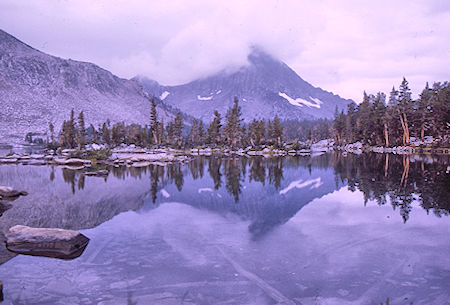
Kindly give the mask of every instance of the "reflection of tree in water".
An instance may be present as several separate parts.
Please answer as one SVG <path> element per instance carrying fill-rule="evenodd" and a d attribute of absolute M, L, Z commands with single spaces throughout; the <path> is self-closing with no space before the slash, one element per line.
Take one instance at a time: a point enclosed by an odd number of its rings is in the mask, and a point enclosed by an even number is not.
<path fill-rule="evenodd" d="M 222 163 L 222 162 L 221 158 L 211 157 L 208 161 L 208 171 L 210 176 L 213 180 L 214 184 L 214 189 L 217 190 L 221 187 L 222 183 L 222 179 L 221 181 L 222 175 L 220 170 Z"/>
<path fill-rule="evenodd" d="M 78 190 L 80 190 L 84 189 L 85 183 L 85 175 L 83 174 L 81 174 L 78 179 Z"/>
<path fill-rule="evenodd" d="M 191 172 L 191 174 L 194 180 L 199 179 L 197 178 L 202 178 L 204 174 L 204 158 L 196 158 L 189 163 L 189 168 Z"/>
<path fill-rule="evenodd" d="M 239 159 L 235 158 L 232 159 L 224 160 L 224 172 L 226 179 L 226 188 L 229 193 L 233 195 L 235 202 L 239 202 L 239 195 L 242 191 L 241 178 L 242 167 L 242 162 L 239 162 Z"/>
<path fill-rule="evenodd" d="M 438 216 L 449 214 L 450 208 L 450 184 L 449 173 L 445 171 L 448 157 L 441 157 L 447 159 L 436 162 L 426 162 L 427 157 L 399 155 L 377 154 L 349 155 L 345 157 L 339 154 L 335 154 L 334 167 L 337 177 L 348 184 L 349 189 L 353 191 L 359 189 L 364 195 L 365 204 L 368 200 L 375 200 L 380 206 L 390 202 L 394 208 L 398 208 L 401 216 L 405 222 L 408 220 L 412 202 L 417 199 L 422 207 L 428 211 L 432 210 Z"/>
<path fill-rule="evenodd" d="M 184 178 L 181 166 L 183 166 L 179 163 L 174 163 L 176 164 L 172 164 L 168 165 L 167 172 L 168 178 L 169 178 L 171 182 L 175 183 L 176 187 L 177 187 L 178 191 L 181 191 L 183 186 L 184 180 Z"/>
<path fill-rule="evenodd" d="M 120 166 L 118 167 L 112 167 L 111 166 L 110 171 L 114 177 L 118 178 L 123 180 L 129 177 L 140 179 L 147 174 L 148 168 L 146 167 L 132 167 Z"/>
<path fill-rule="evenodd" d="M 157 198 L 158 186 L 159 182 L 163 183 L 164 175 L 164 167 L 157 165 L 151 164 L 153 165 L 149 165 L 148 170 L 149 168 L 150 173 L 151 189 L 152 201 L 154 204 Z"/>
<path fill-rule="evenodd" d="M 72 193 L 75 194 L 75 170 L 72 170 L 64 168 L 62 170 L 63 178 L 65 182 L 71 185 Z"/>
<path fill-rule="evenodd" d="M 50 181 L 54 181 L 55 177 L 55 170 L 54 166 L 51 166 L 51 170 L 50 177 L 49 176 Z"/>
<path fill-rule="evenodd" d="M 282 158 L 275 158 L 268 163 L 268 173 L 269 183 L 274 185 L 276 189 L 280 189 L 279 188 L 281 184 L 281 180 L 283 179 L 283 163 Z"/>
<path fill-rule="evenodd" d="M 249 179 L 250 183 L 253 180 L 259 182 L 261 182 L 264 186 L 265 182 L 265 170 L 266 164 L 264 164 L 264 160 L 260 157 L 250 159 L 249 165 L 250 169 L 249 170 Z"/>

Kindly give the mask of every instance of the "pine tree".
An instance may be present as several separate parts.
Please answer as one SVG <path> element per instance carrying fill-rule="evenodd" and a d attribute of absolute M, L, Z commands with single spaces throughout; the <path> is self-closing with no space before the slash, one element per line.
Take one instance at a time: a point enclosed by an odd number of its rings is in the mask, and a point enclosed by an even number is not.
<path fill-rule="evenodd" d="M 112 141 L 115 145 L 119 145 L 125 141 L 126 132 L 125 127 L 123 122 L 119 123 L 117 123 L 113 125 L 111 135 Z"/>
<path fill-rule="evenodd" d="M 88 138 L 90 134 L 90 136 L 91 142 L 96 143 L 98 144 L 99 138 L 99 133 L 96 129 L 92 123 L 91 123 L 87 130 L 87 136 Z"/>
<path fill-rule="evenodd" d="M 76 147 L 76 140 L 75 138 L 76 134 L 76 130 L 74 118 L 74 110 L 72 109 L 71 111 L 70 120 L 66 121 L 64 121 L 62 126 L 61 133 L 61 142 L 63 146 L 67 148 L 71 148 L 71 149 Z"/>
<path fill-rule="evenodd" d="M 174 130 L 173 126 L 174 126 L 173 122 L 169 122 L 166 127 L 165 130 L 167 137 L 167 142 L 170 144 L 175 144 L 174 135 Z"/>
<path fill-rule="evenodd" d="M 212 122 L 210 124 L 208 128 L 208 143 L 211 144 L 216 145 L 220 145 L 221 143 L 221 127 L 222 129 L 221 121 L 221 117 L 218 111 L 216 109 L 214 112 L 214 118 Z"/>
<path fill-rule="evenodd" d="M 357 106 L 358 113 L 356 121 L 357 136 L 357 140 L 367 143 L 369 142 L 371 138 L 372 130 L 373 126 L 371 126 L 372 122 L 371 123 L 372 118 L 371 107 L 372 109 L 371 100 L 372 96 L 370 96 L 364 91 L 362 103 Z"/>
<path fill-rule="evenodd" d="M 356 117 L 355 112 L 355 104 L 350 102 L 347 106 L 347 113 L 345 119 L 345 134 L 344 138 L 346 143 L 353 143 L 355 140 Z"/>
<path fill-rule="evenodd" d="M 238 98 L 234 98 L 233 107 L 228 110 L 226 116 L 226 124 L 224 130 L 224 134 L 228 145 L 229 145 L 233 148 L 237 147 L 240 143 L 242 135 L 242 129 L 241 124 L 242 120 L 241 115 L 241 109 L 238 102 Z"/>
<path fill-rule="evenodd" d="M 166 143 L 166 137 L 164 127 L 164 122 L 163 120 L 160 122 L 158 122 L 158 135 L 159 143 L 161 144 Z"/>
<path fill-rule="evenodd" d="M 411 91 L 408 86 L 408 83 L 405 77 L 404 77 L 402 82 L 399 88 L 399 99 L 397 108 L 403 132 L 403 136 L 402 139 L 403 145 L 408 145 L 410 136 L 409 131 L 409 126 L 408 117 L 410 114 L 411 108 Z"/>
<path fill-rule="evenodd" d="M 387 148 L 392 144 L 399 144 L 398 140 L 400 136 L 400 128 L 401 130 L 400 122 L 398 119 L 398 114 L 397 110 L 398 104 L 398 96 L 399 92 L 393 87 L 390 93 L 388 104 L 386 111 L 384 120 L 385 128 L 385 144 Z"/>
<path fill-rule="evenodd" d="M 372 106 L 372 115 L 371 124 L 373 124 L 373 132 L 374 140 L 377 145 L 383 145 L 384 133 L 384 120 L 386 109 L 385 102 L 386 96 L 383 92 L 378 92 L 374 99 Z"/>
<path fill-rule="evenodd" d="M 111 143 L 111 139 L 110 130 L 108 128 L 106 123 L 103 123 L 102 128 L 102 142 L 105 144 L 110 145 Z"/>
<path fill-rule="evenodd" d="M 272 138 L 275 140 L 276 146 L 280 148 L 282 146 L 283 140 L 283 129 L 282 127 L 279 119 L 277 115 L 274 119 L 272 127 L 272 133 L 273 131 Z"/>
<path fill-rule="evenodd" d="M 433 84 L 433 96 L 431 101 L 432 121 L 433 128 L 432 128 L 434 136 L 444 141 L 448 141 L 449 137 L 450 125 L 450 85 L 449 81 L 444 83 L 437 83 Z"/>
<path fill-rule="evenodd" d="M 248 130 L 248 137 L 250 141 L 251 145 L 251 146 L 255 147 L 257 142 L 258 135 L 257 134 L 257 121 L 258 120 L 254 119 L 253 120 L 250 124 Z"/>
<path fill-rule="evenodd" d="M 203 121 L 200 120 L 198 126 L 198 144 L 200 145 L 204 145 L 206 140 L 206 136 L 204 126 Z"/>
<path fill-rule="evenodd" d="M 84 148 L 86 140 L 86 132 L 85 127 L 84 114 L 82 110 L 79 114 L 78 119 L 78 125 L 77 140 L 78 148 L 80 149 Z"/>
<path fill-rule="evenodd" d="M 158 124 L 157 115 L 156 104 L 154 99 L 152 99 L 151 103 L 150 122 L 150 137 L 152 140 L 154 144 L 159 144 L 158 133 Z"/>
<path fill-rule="evenodd" d="M 428 81 L 425 87 L 420 95 L 419 99 L 417 102 L 417 106 L 415 118 L 415 122 L 419 130 L 419 133 L 421 140 L 424 140 L 425 132 L 431 128 L 432 122 L 432 105 L 433 91 L 429 87 Z"/>
<path fill-rule="evenodd" d="M 180 111 L 178 112 L 174 120 L 173 127 L 173 132 L 174 140 L 176 144 L 179 148 L 182 146 L 182 136 L 183 122 Z"/>
<path fill-rule="evenodd" d="M 338 108 L 336 105 L 334 116 L 333 127 L 332 125 L 333 135 L 336 143 L 339 145 L 343 144 L 343 134 L 345 126 L 345 117 L 342 111 L 339 114 Z"/>
<path fill-rule="evenodd" d="M 191 129 L 188 138 L 188 145 L 192 147 L 198 145 L 199 140 L 198 127 L 199 123 L 197 119 L 193 119 Z"/>

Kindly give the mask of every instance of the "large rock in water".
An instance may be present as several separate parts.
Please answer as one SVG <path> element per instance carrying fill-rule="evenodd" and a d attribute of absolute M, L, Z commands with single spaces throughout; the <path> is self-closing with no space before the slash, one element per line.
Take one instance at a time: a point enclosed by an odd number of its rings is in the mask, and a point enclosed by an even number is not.
<path fill-rule="evenodd" d="M 11 228 L 10 228 L 6 235 L 6 246 L 9 251 L 20 254 L 39 256 L 43 256 L 64 259 L 73 259 L 79 257 L 83 252 L 90 240 L 85 236 L 77 231 L 51 228 L 34 228 L 21 225 L 17 225 Z"/>

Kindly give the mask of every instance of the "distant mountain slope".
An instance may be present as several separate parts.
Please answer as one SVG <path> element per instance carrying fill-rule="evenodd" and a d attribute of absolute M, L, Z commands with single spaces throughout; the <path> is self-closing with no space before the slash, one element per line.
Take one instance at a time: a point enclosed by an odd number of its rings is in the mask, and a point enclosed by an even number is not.
<path fill-rule="evenodd" d="M 95 127 L 108 119 L 112 122 L 124 121 L 128 123 L 135 123 L 146 124 L 149 120 L 150 104 L 148 95 L 137 82 L 120 78 L 105 70 L 91 63 L 63 59 L 45 54 L 27 45 L 0 29 L 0 143 L 17 143 L 23 140 L 27 132 L 47 132 L 50 121 L 55 125 L 55 129 L 59 130 L 63 121 L 69 117 L 72 107 L 77 112 L 84 110 L 87 124 L 93 123 Z M 158 102 L 158 116 L 166 121 L 174 116 L 175 109 Z"/>
<path fill-rule="evenodd" d="M 133 78 L 142 84 L 150 94 L 158 97 L 167 104 L 172 105 L 193 116 L 207 121 L 211 121 L 214 109 L 224 114 L 231 105 L 235 96 L 239 98 L 245 120 L 249 121 L 254 118 L 272 119 L 276 114 L 282 119 L 299 119 L 332 118 L 336 107 L 343 109 L 352 101 L 315 87 L 306 82 L 284 63 L 275 59 L 260 49 L 254 48 L 252 53 L 248 57 L 249 65 L 243 67 L 233 73 L 221 72 L 211 76 L 182 85 L 174 86 L 161 86 L 156 82 L 141 76 Z"/>

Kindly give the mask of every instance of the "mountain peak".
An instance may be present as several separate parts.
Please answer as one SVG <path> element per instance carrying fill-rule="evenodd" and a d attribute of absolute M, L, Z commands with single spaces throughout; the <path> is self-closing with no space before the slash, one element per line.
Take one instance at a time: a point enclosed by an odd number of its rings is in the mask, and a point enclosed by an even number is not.
<path fill-rule="evenodd" d="M 235 96 L 239 99 L 245 121 L 250 121 L 255 118 L 273 119 L 276 115 L 281 119 L 299 119 L 332 118 L 336 107 L 340 110 L 346 108 L 347 104 L 354 101 L 342 99 L 338 96 L 314 86 L 305 81 L 288 66 L 259 47 L 252 47 L 248 57 L 249 64 L 233 72 L 221 72 L 183 85 L 173 86 L 155 86 L 155 82 L 138 79 L 150 95 L 163 99 L 165 103 L 178 108 L 184 112 L 207 122 L 211 120 L 214 110 L 218 110 L 223 116 L 231 105 Z"/>

